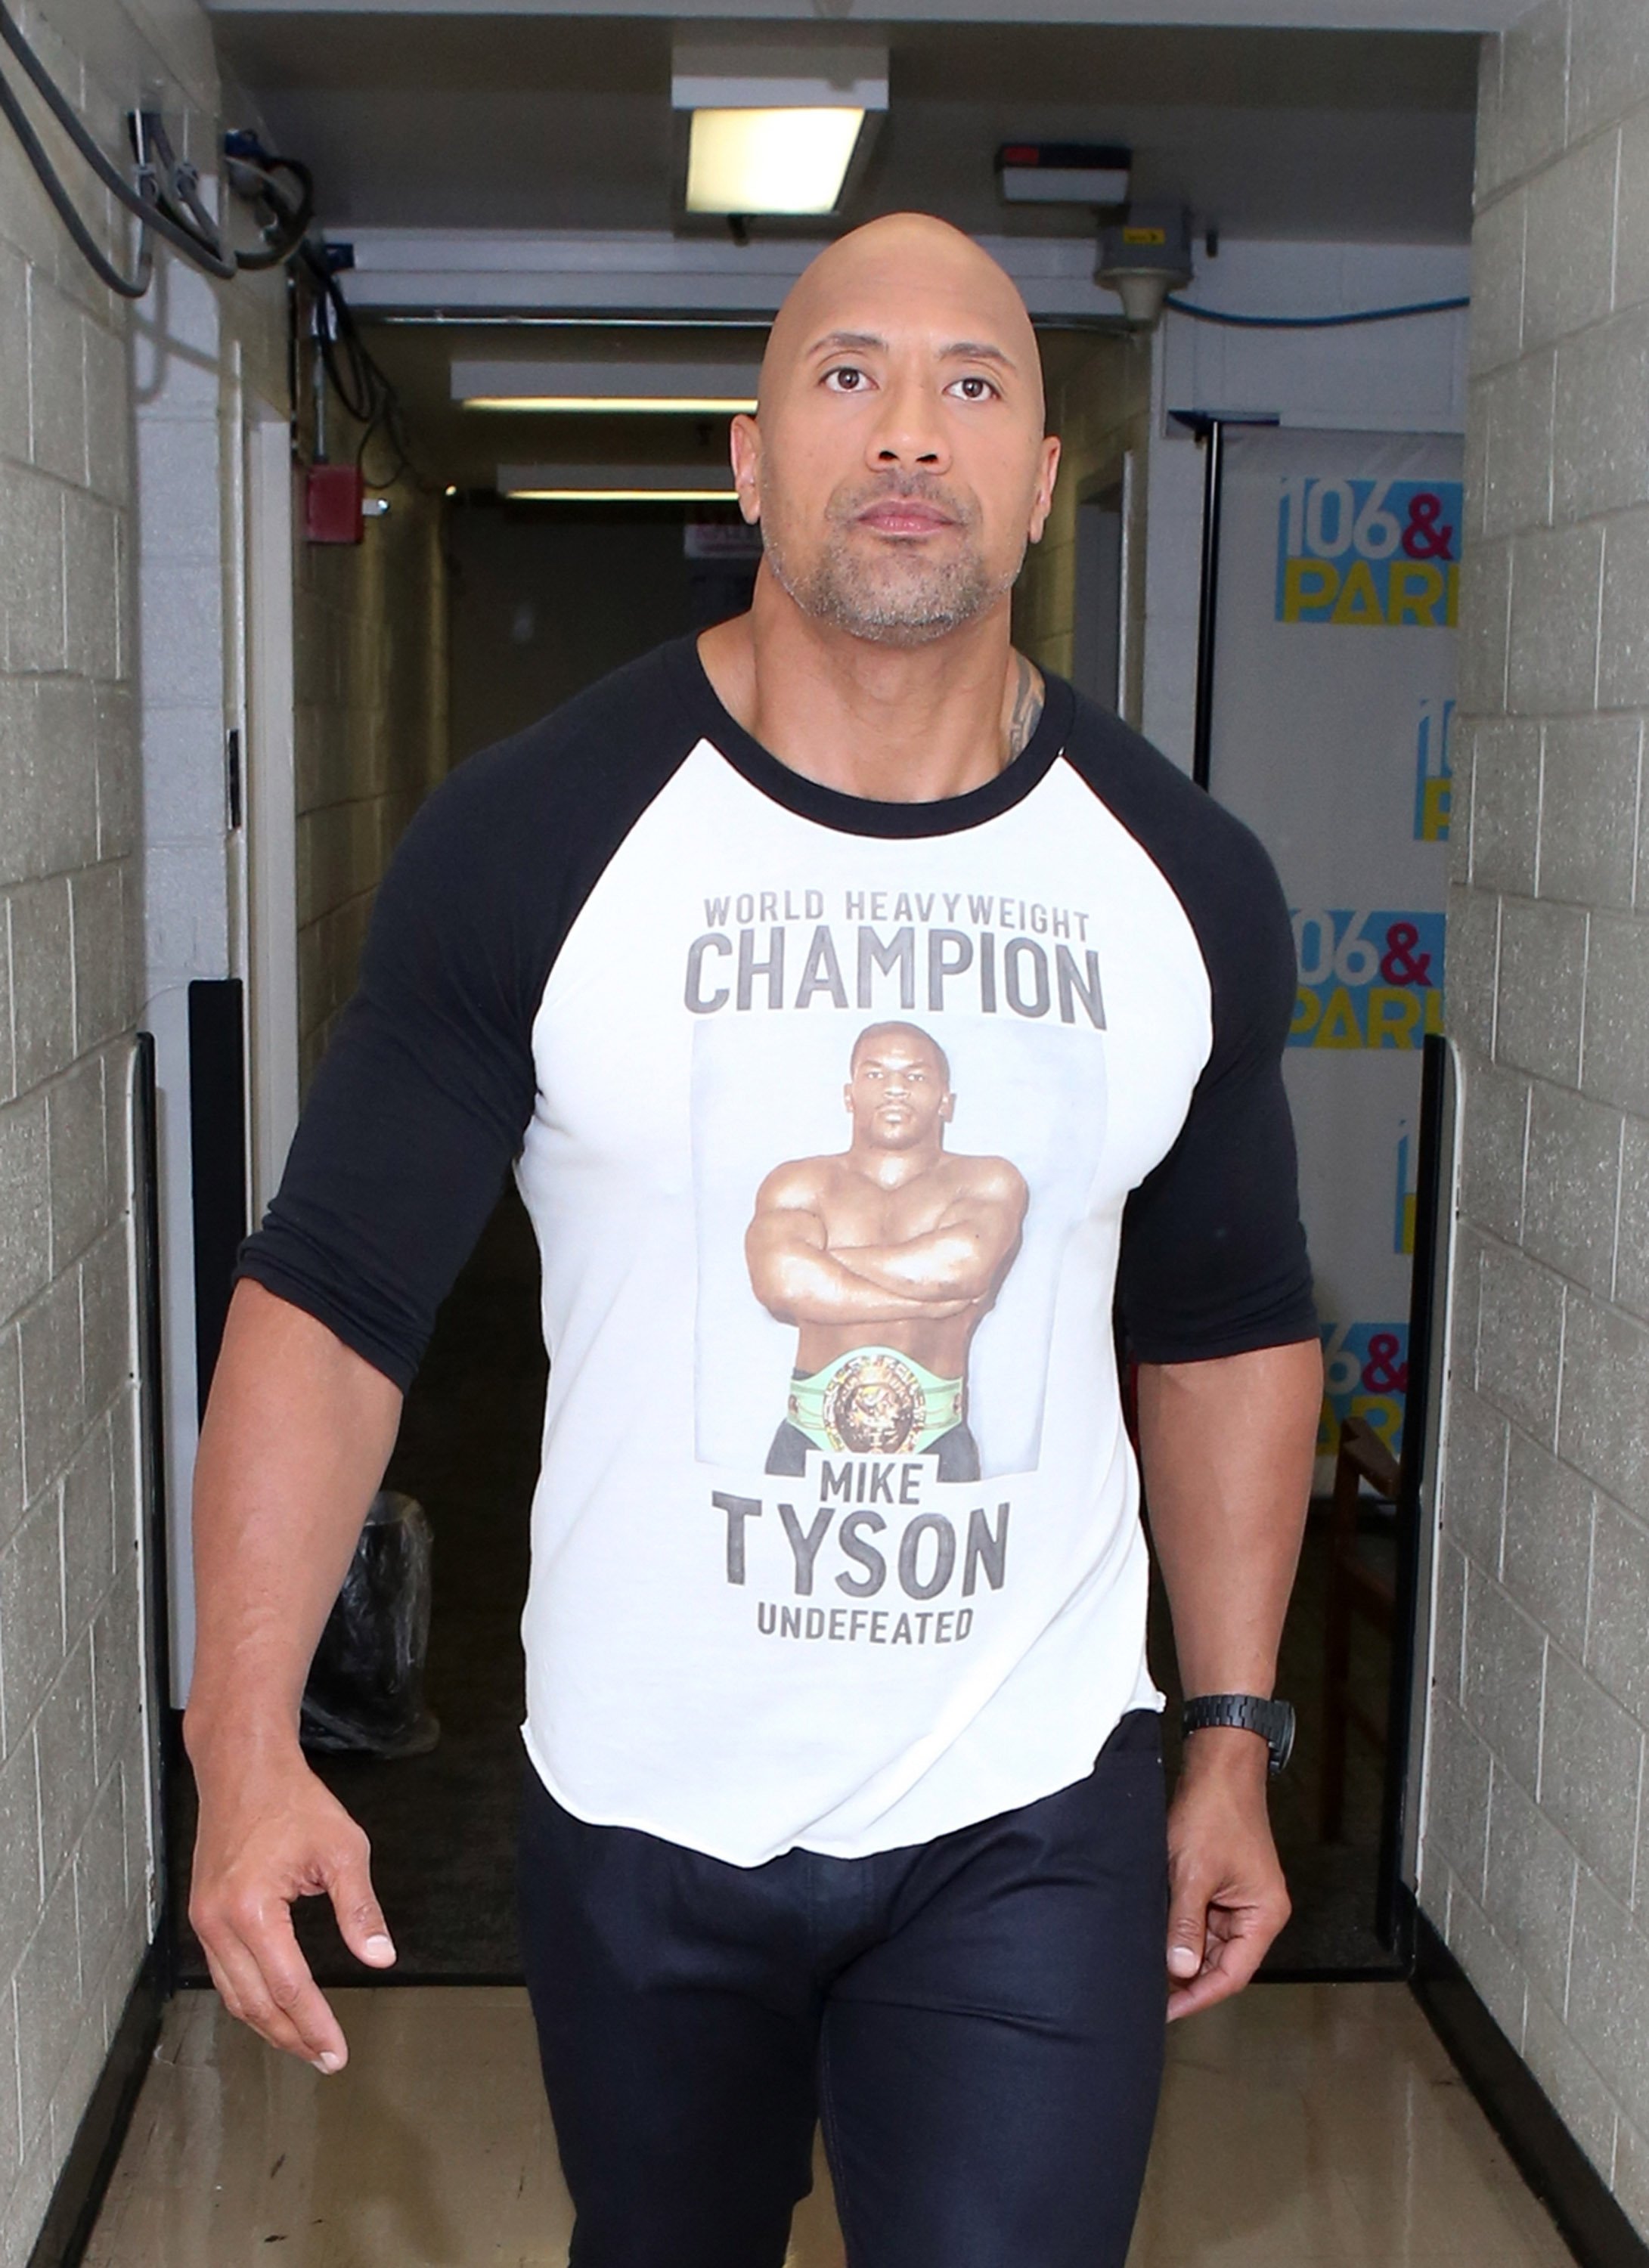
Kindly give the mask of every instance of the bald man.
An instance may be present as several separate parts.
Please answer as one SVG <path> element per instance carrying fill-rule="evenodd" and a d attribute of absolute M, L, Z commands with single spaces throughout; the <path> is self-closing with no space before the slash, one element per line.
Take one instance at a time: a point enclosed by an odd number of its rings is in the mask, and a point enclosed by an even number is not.
<path fill-rule="evenodd" d="M 1288 1912 L 1265 1803 L 1292 1723 L 1271 1686 L 1309 1484 L 1321 1377 L 1279 1062 L 1295 987 L 1287 909 L 1260 846 L 1134 734 L 1010 645 L 1009 592 L 1049 512 L 1056 466 L 1027 312 L 1002 269 L 943 222 L 905 214 L 844 235 L 804 272 L 774 323 L 754 416 L 731 430 L 739 504 L 765 546 L 749 614 L 622 669 L 526 733 L 460 765 L 409 827 L 380 888 L 357 991 L 315 1081 L 274 1204 L 245 1248 L 203 1429 L 194 1496 L 197 1634 L 185 1734 L 201 1796 L 190 1913 L 226 2007 L 273 2044 L 335 2072 L 346 2043 L 295 1945 L 291 1903 L 328 1894 L 347 1944 L 370 1969 L 396 1958 L 359 1829 L 307 1767 L 297 1735 L 306 1670 L 378 1484 L 436 1310 L 512 1168 L 539 1238 L 550 1383 L 532 1529 L 519 1892 L 522 1955 L 583 2268 L 781 2268 L 820 2117 L 852 2268 L 1122 2268 L 1160 2080 L 1164 2026 L 1242 1987 Z M 808 1382 L 876 1336 L 946 1421 L 961 1388 L 972 1321 L 1012 1267 L 1027 1294 L 993 1346 L 992 1395 L 1022 1469 L 990 1477 L 889 1416 L 886 1376 L 855 1378 L 860 1437 L 762 1471 L 718 1430 L 773 1313 L 794 1322 Z M 1112 1337 L 1118 1307 L 1138 1371 L 1138 1428 L 1187 1702 L 1185 1762 L 1168 1807 L 1145 1630 L 1147 1550 Z M 806 1136 L 849 1056 L 850 1151 L 782 1167 L 752 1205 L 747 1160 Z M 998 1158 L 945 1152 L 953 1060 Z"/>

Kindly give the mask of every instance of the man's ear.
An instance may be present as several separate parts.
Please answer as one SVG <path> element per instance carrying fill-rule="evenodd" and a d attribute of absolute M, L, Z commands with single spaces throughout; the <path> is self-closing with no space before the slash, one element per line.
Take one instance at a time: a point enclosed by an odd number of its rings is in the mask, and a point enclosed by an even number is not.
<path fill-rule="evenodd" d="M 843 1090 L 843 1107 L 850 1116 L 852 1116 L 853 1107 L 851 1081 L 844 1083 Z"/>
<path fill-rule="evenodd" d="M 1062 446 L 1056 436 L 1045 436 L 1040 446 L 1040 459 L 1038 476 L 1028 530 L 1028 540 L 1034 543 L 1040 541 L 1050 510 Z"/>
<path fill-rule="evenodd" d="M 757 419 L 745 412 L 735 413 L 730 425 L 730 456 L 739 504 L 744 519 L 752 525 L 759 522 L 761 513 L 760 484 L 761 440 Z"/>
<path fill-rule="evenodd" d="M 953 1122 L 955 1104 L 955 1096 L 953 1091 L 946 1094 L 940 1106 L 939 1115 L 941 1121 L 947 1123 Z"/>

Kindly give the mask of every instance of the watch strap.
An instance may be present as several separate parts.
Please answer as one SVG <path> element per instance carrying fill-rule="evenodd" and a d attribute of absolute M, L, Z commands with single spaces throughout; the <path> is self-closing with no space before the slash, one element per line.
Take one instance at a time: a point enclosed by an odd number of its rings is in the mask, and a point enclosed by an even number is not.
<path fill-rule="evenodd" d="M 1238 1692 L 1195 1696 L 1185 1701 L 1182 1715 L 1182 1734 L 1207 1727 L 1230 1727 L 1251 1731 L 1265 1740 L 1269 1752 L 1270 1774 L 1279 1772 L 1286 1764 L 1292 1747 L 1295 1713 L 1290 1703 L 1277 1698 Z"/>

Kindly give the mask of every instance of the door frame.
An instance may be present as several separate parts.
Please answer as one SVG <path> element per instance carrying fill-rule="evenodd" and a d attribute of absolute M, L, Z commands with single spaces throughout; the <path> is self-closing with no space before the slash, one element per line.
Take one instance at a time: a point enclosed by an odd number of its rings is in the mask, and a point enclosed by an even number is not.
<path fill-rule="evenodd" d="M 254 398 L 247 402 L 242 431 L 244 471 L 245 682 L 241 771 L 245 839 L 248 1165 L 251 1219 L 255 1225 L 275 1193 L 298 1118 L 299 1077 L 294 628 L 293 488 L 289 423 L 284 414 Z"/>

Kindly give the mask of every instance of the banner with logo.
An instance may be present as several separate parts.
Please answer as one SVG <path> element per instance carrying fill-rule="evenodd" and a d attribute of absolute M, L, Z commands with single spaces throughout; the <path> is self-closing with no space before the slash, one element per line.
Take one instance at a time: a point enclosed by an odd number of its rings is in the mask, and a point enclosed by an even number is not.
<path fill-rule="evenodd" d="M 1314 1267 L 1329 1374 L 1319 1454 L 1332 1454 L 1343 1417 L 1359 1413 L 1397 1450 L 1403 1420 L 1421 1041 L 1444 1026 L 1447 961 L 1444 929 L 1461 506 L 1461 446 L 1457 437 L 1379 435 L 1228 426 L 1225 434 L 1210 790 L 1256 830 L 1275 858 L 1290 902 L 1299 980 L 1285 1070 L 1299 1143 L 1303 1209 Z"/>

